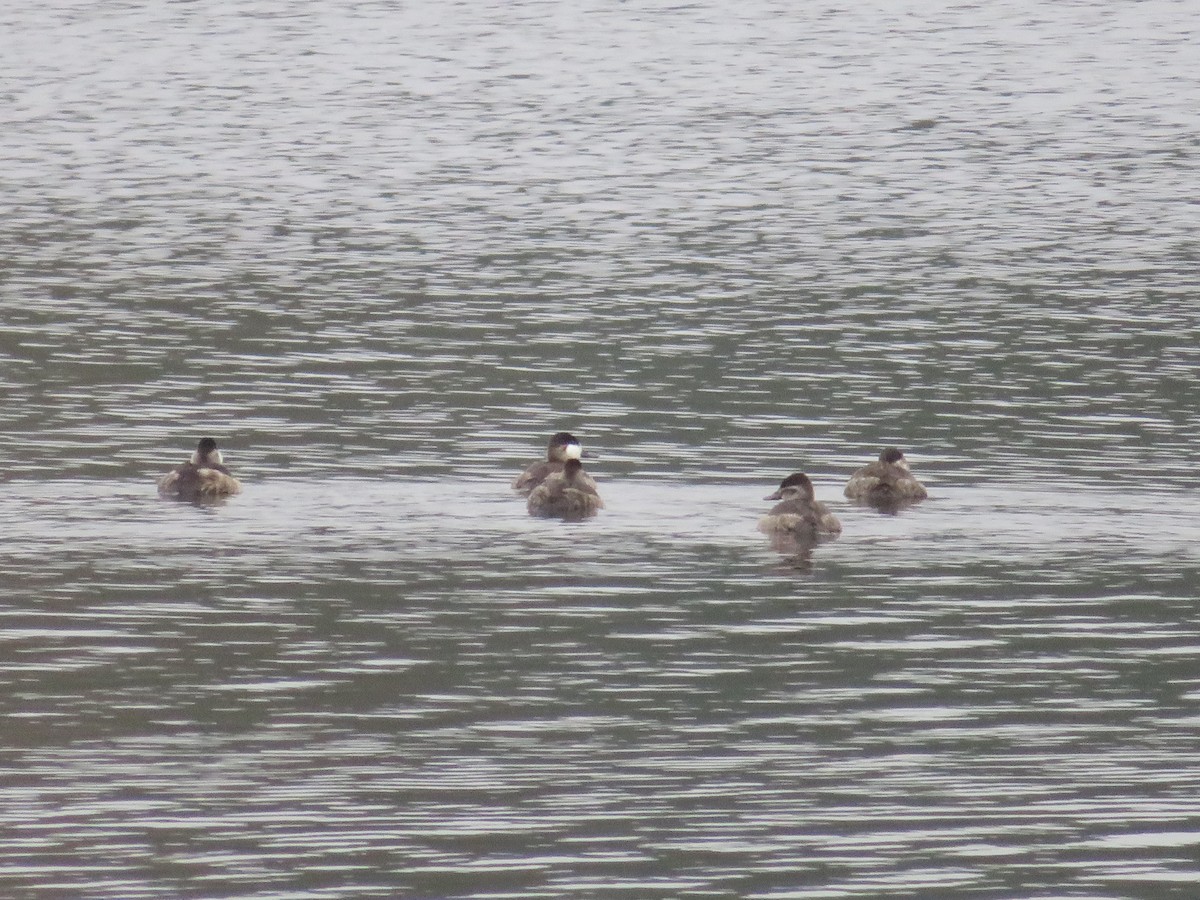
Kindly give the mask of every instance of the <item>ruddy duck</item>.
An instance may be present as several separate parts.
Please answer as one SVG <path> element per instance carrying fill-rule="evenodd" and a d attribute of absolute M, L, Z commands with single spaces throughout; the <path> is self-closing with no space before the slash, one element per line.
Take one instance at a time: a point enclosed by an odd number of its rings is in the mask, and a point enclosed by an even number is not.
<path fill-rule="evenodd" d="M 222 456 L 213 438 L 202 438 L 189 461 L 157 480 L 159 494 L 191 501 L 214 499 L 235 494 L 241 491 L 241 485 L 224 464 Z"/>
<path fill-rule="evenodd" d="M 604 505 L 592 478 L 583 471 L 582 464 L 578 459 L 567 459 L 561 471 L 551 473 L 530 493 L 527 503 L 528 512 L 532 515 L 546 517 L 558 517 L 570 520 L 577 520 L 595 515 Z"/>
<path fill-rule="evenodd" d="M 549 475 L 562 472 L 567 461 L 580 459 L 582 455 L 581 443 L 574 436 L 566 432 L 558 432 L 550 438 L 547 448 L 547 459 L 531 465 L 515 479 L 512 486 L 515 490 L 528 494 L 546 479 Z"/>
<path fill-rule="evenodd" d="M 844 493 L 847 498 L 863 501 L 878 506 L 894 506 L 926 499 L 928 495 L 924 486 L 912 475 L 903 453 L 895 447 L 884 449 L 877 460 L 855 472 L 848 481 Z"/>
<path fill-rule="evenodd" d="M 820 537 L 839 534 L 842 530 L 841 522 L 824 503 L 815 500 L 814 487 L 808 476 L 803 473 L 794 473 L 783 480 L 778 490 L 763 499 L 781 501 L 759 520 L 758 530 L 770 535 L 786 533 L 800 540 L 815 540 Z"/>

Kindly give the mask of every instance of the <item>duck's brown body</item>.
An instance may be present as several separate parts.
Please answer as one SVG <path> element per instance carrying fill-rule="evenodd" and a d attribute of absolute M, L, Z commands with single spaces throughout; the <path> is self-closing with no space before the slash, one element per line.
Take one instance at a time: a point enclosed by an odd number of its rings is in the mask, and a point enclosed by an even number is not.
<path fill-rule="evenodd" d="M 897 505 L 926 499 L 928 495 L 926 489 L 912 474 L 902 452 L 894 448 L 888 448 L 881 452 L 879 459 L 853 473 L 843 492 L 847 498 L 882 506 Z"/>
<path fill-rule="evenodd" d="M 530 494 L 527 503 L 528 513 L 537 516 L 570 519 L 583 519 L 594 515 L 605 507 L 594 481 L 582 468 L 582 464 L 576 459 L 566 460 L 562 471 L 549 474 Z"/>
<path fill-rule="evenodd" d="M 198 448 L 189 461 L 158 479 L 157 485 L 160 495 L 191 501 L 211 500 L 239 493 L 241 489 L 240 483 L 223 463 L 222 457 L 214 439 L 206 438 L 200 441 Z"/>
<path fill-rule="evenodd" d="M 794 473 L 783 480 L 778 490 L 764 499 L 781 501 L 759 520 L 758 530 L 771 535 L 787 534 L 800 539 L 813 540 L 838 534 L 842 531 L 841 523 L 831 510 L 823 503 L 816 500 L 812 481 L 804 473 Z"/>

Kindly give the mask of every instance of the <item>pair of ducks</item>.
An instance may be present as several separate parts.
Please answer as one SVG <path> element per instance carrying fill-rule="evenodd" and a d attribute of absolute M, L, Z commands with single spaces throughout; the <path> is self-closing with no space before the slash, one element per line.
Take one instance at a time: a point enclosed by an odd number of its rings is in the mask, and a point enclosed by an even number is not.
<path fill-rule="evenodd" d="M 567 517 L 584 517 L 593 515 L 604 506 L 593 479 L 582 470 L 580 441 L 564 431 L 551 437 L 546 461 L 531 465 L 514 483 L 514 488 L 528 495 L 528 510 L 533 515 Z M 206 437 L 200 440 L 196 450 L 188 461 L 157 480 L 160 495 L 191 501 L 211 500 L 240 493 L 241 485 L 226 465 L 214 438 Z"/>
<path fill-rule="evenodd" d="M 837 535 L 842 531 L 841 523 L 826 504 L 816 500 L 812 482 L 805 473 L 794 473 L 783 480 L 779 489 L 763 499 L 781 501 L 759 521 L 759 530 L 770 535 L 786 534 L 803 541 L 814 541 L 822 537 Z M 903 453 L 898 448 L 887 448 L 881 452 L 878 459 L 853 473 L 843 492 L 847 498 L 871 505 L 884 511 L 895 511 L 902 506 L 928 498 L 926 489 L 912 474 Z"/>
<path fill-rule="evenodd" d="M 532 464 L 513 481 L 513 489 L 527 495 L 527 510 L 531 515 L 576 520 L 594 516 L 604 505 L 593 479 L 583 469 L 581 459 L 583 452 L 580 442 L 570 433 L 558 432 L 549 439 L 546 459 Z"/>
<path fill-rule="evenodd" d="M 572 434 L 559 431 L 548 442 L 547 458 L 530 466 L 513 481 L 513 488 L 527 495 L 527 508 L 530 515 L 582 520 L 605 508 L 594 481 L 582 468 L 582 445 Z M 782 480 L 779 489 L 763 499 L 779 502 L 759 521 L 759 530 L 769 534 L 787 534 L 806 541 L 840 533 L 843 527 L 827 505 L 816 500 L 812 482 L 805 473 L 795 473 Z M 853 473 L 844 491 L 847 498 L 890 509 L 927 498 L 927 491 L 912 474 L 901 450 L 888 448 L 881 452 L 878 460 Z M 189 461 L 157 480 L 160 494 L 190 501 L 209 500 L 240 493 L 241 485 L 225 465 L 214 438 L 202 438 Z"/>
<path fill-rule="evenodd" d="M 594 481 L 581 467 L 582 448 L 580 443 L 571 433 L 559 432 L 550 439 L 546 460 L 533 464 L 514 481 L 513 488 L 528 495 L 527 506 L 531 515 L 576 519 L 590 517 L 604 507 Z M 216 441 L 210 437 L 205 437 L 187 462 L 158 479 L 157 485 L 160 495 L 194 502 L 212 500 L 240 493 L 241 485 L 225 465 Z"/>
<path fill-rule="evenodd" d="M 551 437 L 546 461 L 531 465 L 514 483 L 514 488 L 528 495 L 528 510 L 533 515 L 582 518 L 593 515 L 604 506 L 593 479 L 582 470 L 582 450 L 580 442 L 569 433 L 561 432 Z M 216 442 L 211 436 L 200 440 L 196 450 L 188 461 L 157 480 L 160 495 L 191 501 L 212 500 L 240 493 L 241 486 L 225 463 Z"/>

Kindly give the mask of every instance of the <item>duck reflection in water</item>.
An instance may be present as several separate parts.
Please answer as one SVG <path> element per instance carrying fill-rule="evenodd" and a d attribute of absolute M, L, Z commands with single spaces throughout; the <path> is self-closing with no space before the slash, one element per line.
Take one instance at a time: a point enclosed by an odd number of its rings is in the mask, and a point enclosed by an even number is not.
<path fill-rule="evenodd" d="M 883 449 L 877 460 L 853 473 L 844 490 L 845 497 L 876 507 L 880 511 L 894 513 L 904 506 L 926 499 L 928 495 L 926 489 L 912 474 L 902 451 L 893 447 Z"/>
<path fill-rule="evenodd" d="M 581 459 L 582 449 L 579 440 L 568 432 L 558 432 L 551 437 L 548 443 L 546 459 L 532 464 L 514 480 L 512 488 L 528 495 L 550 475 L 562 472 L 567 461 Z"/>
<path fill-rule="evenodd" d="M 583 469 L 582 464 L 578 459 L 567 459 L 561 471 L 549 474 L 530 494 L 527 503 L 528 512 L 533 516 L 561 518 L 572 522 L 593 516 L 604 506 L 594 481 Z"/>
<path fill-rule="evenodd" d="M 800 552 L 811 549 L 819 541 L 837 536 L 843 530 L 840 521 L 824 503 L 816 500 L 813 484 L 805 473 L 795 473 L 783 479 L 778 490 L 763 499 L 780 501 L 758 522 L 758 529 L 769 536 L 773 548 L 781 552 Z"/>
<path fill-rule="evenodd" d="M 207 437 L 200 440 L 197 448 L 189 461 L 158 479 L 157 486 L 160 495 L 194 502 L 214 500 L 239 493 L 242 486 L 224 464 L 222 455 L 214 438 Z"/>

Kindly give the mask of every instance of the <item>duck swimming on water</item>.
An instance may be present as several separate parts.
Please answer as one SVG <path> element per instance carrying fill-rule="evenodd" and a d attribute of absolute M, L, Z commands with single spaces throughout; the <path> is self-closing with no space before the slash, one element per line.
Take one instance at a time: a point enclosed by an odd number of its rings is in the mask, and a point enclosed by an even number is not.
<path fill-rule="evenodd" d="M 567 459 L 561 471 L 551 473 L 530 493 L 527 503 L 528 512 L 534 516 L 563 518 L 569 520 L 577 520 L 593 516 L 604 506 L 593 479 L 583 470 L 582 463 L 577 459 Z"/>
<path fill-rule="evenodd" d="M 513 482 L 512 488 L 527 495 L 552 474 L 562 472 L 567 461 L 580 459 L 582 455 L 582 448 L 578 439 L 568 432 L 558 432 L 551 437 L 548 443 L 546 459 L 532 464 L 520 475 Z"/>
<path fill-rule="evenodd" d="M 241 485 L 224 464 L 221 453 L 214 438 L 207 437 L 200 440 L 197 448 L 189 461 L 158 479 L 157 484 L 160 495 L 191 501 L 215 499 L 240 493 Z"/>
<path fill-rule="evenodd" d="M 816 500 L 813 484 L 805 473 L 795 473 L 783 479 L 778 490 L 763 499 L 780 501 L 759 521 L 758 530 L 770 535 L 787 535 L 801 541 L 814 541 L 821 537 L 837 535 L 843 530 L 839 520 L 825 504 Z"/>
<path fill-rule="evenodd" d="M 912 474 L 902 451 L 894 447 L 888 447 L 881 452 L 878 459 L 852 474 L 843 492 L 847 498 L 863 501 L 878 506 L 894 506 L 926 499 L 928 495 L 926 489 Z"/>

